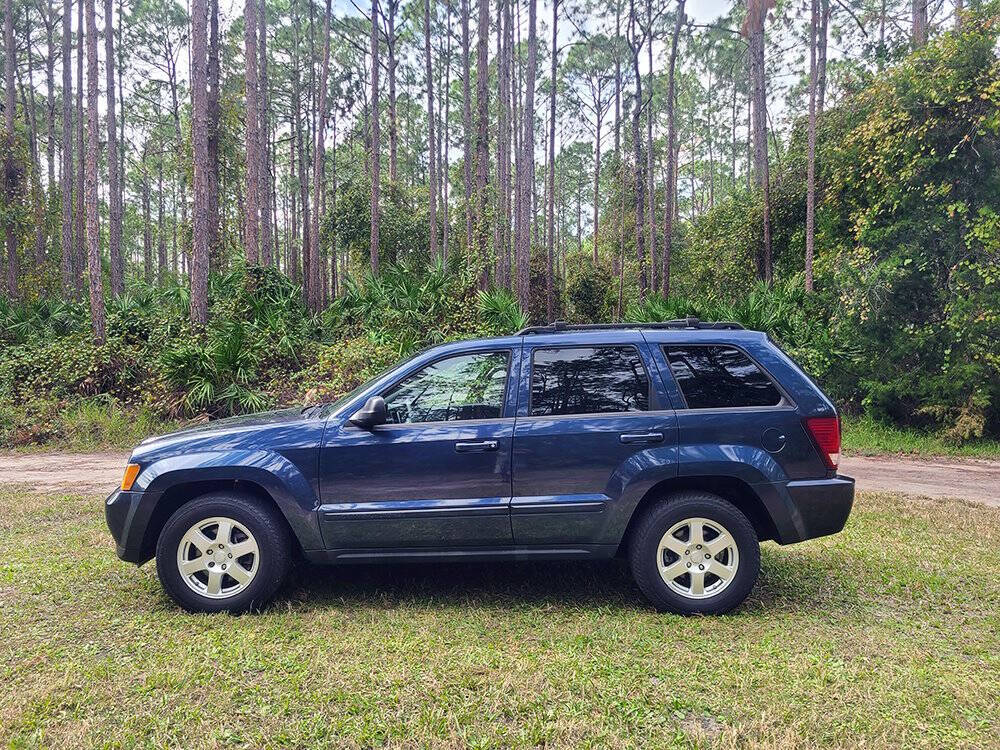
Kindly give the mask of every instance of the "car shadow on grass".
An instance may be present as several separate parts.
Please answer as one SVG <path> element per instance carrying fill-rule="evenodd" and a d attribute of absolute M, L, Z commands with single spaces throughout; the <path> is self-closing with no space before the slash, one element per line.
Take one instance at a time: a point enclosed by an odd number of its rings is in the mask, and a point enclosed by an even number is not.
<path fill-rule="evenodd" d="M 295 569 L 276 606 L 294 605 L 298 609 L 323 609 L 331 607 L 451 607 L 460 608 L 557 607 L 611 611 L 653 611 L 635 584 L 624 559 L 582 562 L 438 563 L 329 566 L 302 564 Z M 771 544 L 762 549 L 762 575 L 745 603 L 734 614 L 754 614 L 763 611 L 808 611 L 839 610 L 856 605 L 856 590 L 839 578 L 846 566 L 837 553 L 826 549 L 821 556 L 791 556 Z"/>

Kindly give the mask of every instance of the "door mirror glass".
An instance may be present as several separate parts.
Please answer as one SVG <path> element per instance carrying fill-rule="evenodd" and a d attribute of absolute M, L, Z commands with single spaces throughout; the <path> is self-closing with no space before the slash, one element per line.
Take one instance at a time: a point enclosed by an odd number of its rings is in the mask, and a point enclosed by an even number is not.
<path fill-rule="evenodd" d="M 384 399 L 380 396 L 374 396 L 369 398 L 363 408 L 356 412 L 350 419 L 353 424 L 364 429 L 370 429 L 376 425 L 383 424 L 387 421 L 387 409 Z"/>

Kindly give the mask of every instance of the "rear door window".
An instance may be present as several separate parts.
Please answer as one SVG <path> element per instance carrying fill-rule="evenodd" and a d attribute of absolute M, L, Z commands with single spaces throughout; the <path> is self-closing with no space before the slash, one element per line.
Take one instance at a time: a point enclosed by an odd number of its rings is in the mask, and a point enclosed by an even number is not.
<path fill-rule="evenodd" d="M 688 408 L 695 409 L 775 406 L 782 402 L 782 396 L 769 377 L 742 351 L 736 347 L 723 345 L 690 345 L 684 346 L 666 345 L 663 349 L 673 375 L 685 398 Z"/>
<path fill-rule="evenodd" d="M 532 356 L 532 371 L 530 415 L 543 416 L 647 411 L 649 407 L 649 379 L 637 349 L 632 346 L 599 346 L 547 349 L 535 349 Z"/>

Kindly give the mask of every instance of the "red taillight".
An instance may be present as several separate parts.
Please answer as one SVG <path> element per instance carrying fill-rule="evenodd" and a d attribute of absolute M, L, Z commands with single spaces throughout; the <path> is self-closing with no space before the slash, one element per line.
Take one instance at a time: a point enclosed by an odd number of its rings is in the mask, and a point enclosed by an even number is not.
<path fill-rule="evenodd" d="M 840 429 L 840 421 L 838 417 L 816 417 L 804 419 L 804 423 L 815 442 L 828 469 L 836 470 L 839 462 L 841 442 Z"/>

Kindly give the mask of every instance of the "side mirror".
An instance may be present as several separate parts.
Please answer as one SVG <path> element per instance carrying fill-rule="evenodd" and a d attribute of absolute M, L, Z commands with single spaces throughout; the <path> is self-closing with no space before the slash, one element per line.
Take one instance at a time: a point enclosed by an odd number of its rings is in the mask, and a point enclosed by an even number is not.
<path fill-rule="evenodd" d="M 363 408 L 353 414 L 350 418 L 350 422 L 363 429 L 370 429 L 377 425 L 386 423 L 387 419 L 387 409 L 384 399 L 380 396 L 373 396 L 367 400 Z"/>

